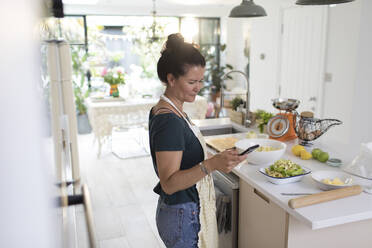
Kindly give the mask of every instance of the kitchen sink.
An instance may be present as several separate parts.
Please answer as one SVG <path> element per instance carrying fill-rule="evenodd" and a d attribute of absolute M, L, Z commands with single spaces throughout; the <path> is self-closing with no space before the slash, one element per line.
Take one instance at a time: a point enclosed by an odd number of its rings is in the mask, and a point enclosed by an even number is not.
<path fill-rule="evenodd" d="M 239 128 L 235 127 L 232 125 L 224 125 L 220 127 L 213 126 L 215 127 L 208 128 L 210 127 L 202 128 L 201 127 L 201 132 L 203 136 L 207 136 L 218 135 L 228 134 L 243 133 L 247 131 L 243 128 Z"/>

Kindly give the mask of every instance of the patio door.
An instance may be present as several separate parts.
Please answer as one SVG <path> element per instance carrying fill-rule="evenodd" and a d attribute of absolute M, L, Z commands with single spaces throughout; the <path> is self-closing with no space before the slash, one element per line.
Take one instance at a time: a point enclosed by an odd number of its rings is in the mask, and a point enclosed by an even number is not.
<path fill-rule="evenodd" d="M 308 6 L 304 7 L 291 7 L 282 9 L 281 49 L 279 68 L 279 96 L 283 98 L 294 98 L 301 101 L 298 111 L 312 111 L 319 118 L 322 114 L 322 99 L 324 71 L 327 15 L 327 7 L 321 6 Z"/>

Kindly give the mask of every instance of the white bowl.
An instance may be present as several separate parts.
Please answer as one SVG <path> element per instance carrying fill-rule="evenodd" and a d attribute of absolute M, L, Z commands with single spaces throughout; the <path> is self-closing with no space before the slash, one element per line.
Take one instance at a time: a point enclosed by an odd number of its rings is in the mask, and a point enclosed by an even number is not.
<path fill-rule="evenodd" d="M 244 139 L 240 140 L 235 143 L 235 147 L 237 148 L 238 152 L 241 152 L 245 150 L 249 147 L 258 144 L 261 146 L 269 146 L 274 148 L 278 148 L 278 150 L 270 151 L 254 151 L 248 154 L 247 159 L 248 163 L 258 165 L 269 165 L 273 164 L 276 160 L 280 159 L 284 153 L 286 149 L 286 144 L 282 142 L 276 140 L 270 139 L 264 139 L 258 138 L 260 139 Z"/>
<path fill-rule="evenodd" d="M 343 172 L 339 171 L 325 171 L 321 170 L 323 171 L 317 171 L 312 173 L 312 177 L 318 187 L 323 190 L 330 190 L 337 189 L 345 187 L 350 186 L 353 184 L 352 181 L 350 183 L 342 185 L 335 185 L 327 184 L 322 182 L 323 179 L 329 179 L 333 180 L 335 178 L 339 178 L 341 181 L 346 182 L 344 181 L 348 178 L 352 178 L 351 176 Z"/>
<path fill-rule="evenodd" d="M 280 178 L 270 176 L 267 174 L 266 173 L 265 168 L 260 168 L 259 170 L 268 180 L 269 181 L 274 184 L 283 184 L 296 182 L 301 180 L 303 177 L 311 172 L 311 170 L 305 167 L 301 166 L 304 171 L 304 173 L 303 174 L 290 177 L 286 177 Z"/>

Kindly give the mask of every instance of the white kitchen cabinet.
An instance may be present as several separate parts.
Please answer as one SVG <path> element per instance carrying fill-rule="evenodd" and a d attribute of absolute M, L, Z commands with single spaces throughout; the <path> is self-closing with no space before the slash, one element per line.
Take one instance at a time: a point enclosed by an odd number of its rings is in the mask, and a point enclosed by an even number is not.
<path fill-rule="evenodd" d="M 240 248 L 282 248 L 287 247 L 286 233 L 288 221 L 288 213 L 280 207 L 271 201 L 259 191 L 252 187 L 243 180 L 239 180 L 239 220 L 238 243 Z"/>
<path fill-rule="evenodd" d="M 299 99 L 301 103 L 298 108 L 298 112 L 307 111 L 315 112 L 315 116 L 321 116 L 322 100 L 322 92 L 324 76 L 325 47 L 326 41 L 327 17 L 327 7 L 323 6 L 309 6 L 306 8 L 291 5 L 281 8 L 282 23 L 280 41 L 280 62 L 278 66 L 279 72 L 279 97 L 284 98 L 294 98 Z"/>
<path fill-rule="evenodd" d="M 240 189 L 239 194 L 239 221 L 238 240 L 239 248 L 299 248 L 328 247 L 347 248 L 351 247 L 366 248 L 370 248 L 372 244 L 372 237 L 367 230 L 372 230 L 372 220 L 366 220 L 313 230 L 308 226 L 287 213 L 285 210 L 273 202 L 266 196 L 258 190 L 250 185 L 244 180 L 240 179 L 239 184 Z"/>

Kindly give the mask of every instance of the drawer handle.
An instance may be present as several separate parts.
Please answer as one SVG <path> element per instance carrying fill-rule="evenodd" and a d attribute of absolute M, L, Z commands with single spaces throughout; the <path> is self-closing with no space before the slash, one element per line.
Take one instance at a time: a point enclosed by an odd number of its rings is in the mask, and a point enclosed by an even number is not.
<path fill-rule="evenodd" d="M 253 190 L 255 194 L 265 201 L 269 204 L 270 202 L 270 200 L 262 193 L 255 188 L 253 189 L 255 190 Z"/>

